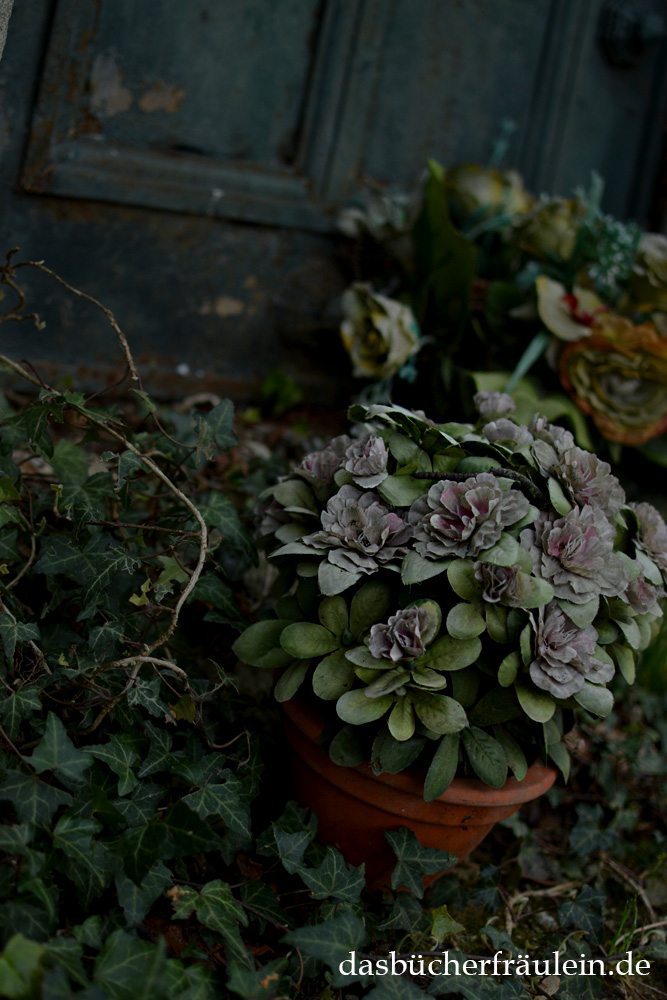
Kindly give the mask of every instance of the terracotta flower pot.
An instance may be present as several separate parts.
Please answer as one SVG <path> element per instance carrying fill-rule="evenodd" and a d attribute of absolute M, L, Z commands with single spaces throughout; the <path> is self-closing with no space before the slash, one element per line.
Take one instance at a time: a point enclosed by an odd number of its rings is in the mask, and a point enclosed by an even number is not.
<path fill-rule="evenodd" d="M 411 768 L 397 774 L 374 775 L 368 763 L 354 768 L 335 765 L 317 743 L 323 728 L 323 720 L 297 698 L 282 704 L 286 716 L 285 733 L 294 752 L 293 789 L 296 800 L 315 811 L 319 820 L 318 839 L 339 849 L 348 862 L 357 865 L 365 862 L 368 882 L 383 882 L 382 876 L 395 865 L 395 856 L 384 836 L 385 831 L 405 826 L 412 830 L 423 845 L 450 851 L 460 859 L 468 855 L 490 831 L 495 823 L 514 814 L 523 803 L 537 798 L 551 787 L 558 772 L 538 762 L 533 764 L 522 782 L 510 777 L 501 789 L 493 789 L 479 780 L 456 778 L 444 794 L 434 801 L 425 802 L 423 798 L 424 772 Z"/>

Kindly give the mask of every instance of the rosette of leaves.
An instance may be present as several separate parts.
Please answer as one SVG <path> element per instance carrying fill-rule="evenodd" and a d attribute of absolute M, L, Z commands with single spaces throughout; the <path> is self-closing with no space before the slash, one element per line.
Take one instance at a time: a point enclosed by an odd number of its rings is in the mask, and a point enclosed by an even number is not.
<path fill-rule="evenodd" d="M 527 427 L 512 419 L 513 401 L 497 392 L 477 394 L 479 422 L 436 424 L 421 413 L 390 405 L 354 406 L 349 413 L 367 436 L 350 456 L 347 445 L 329 482 L 306 482 L 298 469 L 275 487 L 268 498 L 280 502 L 283 521 L 263 539 L 282 576 L 286 593 L 276 607 L 277 618 L 256 623 L 235 643 L 238 656 L 256 665 L 285 667 L 276 687 L 279 700 L 289 699 L 305 679 L 332 726 L 345 724 L 329 744 L 332 758 L 341 764 L 370 760 L 377 770 L 399 770 L 415 761 L 426 769 L 426 798 L 441 794 L 456 773 L 475 776 L 498 788 L 510 770 L 520 780 L 536 756 L 554 761 L 567 776 L 570 759 L 562 739 L 577 709 L 604 718 L 614 703 L 608 684 L 617 672 L 632 683 L 637 658 L 659 629 L 667 555 L 667 531 L 658 512 L 646 505 L 627 506 L 621 485 L 608 464 L 576 446 L 571 432 L 536 415 Z M 371 457 L 383 467 L 373 488 L 355 482 L 352 475 L 371 471 L 362 462 Z M 310 472 L 323 463 L 309 456 Z"/>

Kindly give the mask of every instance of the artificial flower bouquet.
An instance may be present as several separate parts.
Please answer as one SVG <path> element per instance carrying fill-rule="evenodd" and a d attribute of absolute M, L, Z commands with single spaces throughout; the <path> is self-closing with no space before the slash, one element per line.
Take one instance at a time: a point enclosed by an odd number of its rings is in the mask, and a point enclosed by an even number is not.
<path fill-rule="evenodd" d="M 606 717 L 615 701 L 609 685 L 615 674 L 632 684 L 638 653 L 647 647 L 658 627 L 667 569 L 667 529 L 658 512 L 647 503 L 627 504 L 623 489 L 607 463 L 577 446 L 570 431 L 535 415 L 527 427 L 512 419 L 513 402 L 506 394 L 478 393 L 478 422 L 437 424 L 423 414 L 392 405 L 352 406 L 353 431 L 309 455 L 261 499 L 257 540 L 280 570 L 284 589 L 272 616 L 252 624 L 234 644 L 239 659 L 257 668 L 280 668 L 274 694 L 286 702 L 304 685 L 314 709 L 325 710 L 328 751 L 335 763 L 353 765 L 369 760 L 376 772 L 398 772 L 414 763 L 425 769 L 424 798 L 440 797 L 456 775 L 477 777 L 493 787 L 502 787 L 510 770 L 520 780 L 537 757 L 554 762 L 567 778 L 570 758 L 563 738 L 578 710 Z"/>
<path fill-rule="evenodd" d="M 375 192 L 364 210 L 349 210 L 343 217 L 343 231 L 385 252 L 362 254 L 356 280 L 343 296 L 342 340 L 358 376 L 374 381 L 374 398 L 410 399 L 409 383 L 419 378 L 417 398 L 429 398 L 442 419 L 449 416 L 442 402 L 453 399 L 462 371 L 506 372 L 503 385 L 513 389 L 532 370 L 540 387 L 558 395 L 549 400 L 550 413 L 569 417 L 580 444 L 590 445 L 586 424 L 616 459 L 622 445 L 639 447 L 646 456 L 667 465 L 667 443 L 660 437 L 667 427 L 667 237 L 612 218 L 600 211 L 601 183 L 595 177 L 590 191 L 569 199 L 530 195 L 516 172 L 462 165 L 446 171 L 431 161 L 424 190 L 409 197 Z M 489 387 L 480 375 L 477 388 Z"/>

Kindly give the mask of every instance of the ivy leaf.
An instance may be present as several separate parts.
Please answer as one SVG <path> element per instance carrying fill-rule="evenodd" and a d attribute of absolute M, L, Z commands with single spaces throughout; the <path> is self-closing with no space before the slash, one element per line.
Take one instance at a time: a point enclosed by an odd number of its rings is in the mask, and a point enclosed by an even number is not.
<path fill-rule="evenodd" d="M 234 624 L 243 623 L 244 627 L 246 621 L 234 597 L 233 591 L 221 578 L 217 573 L 209 572 L 201 576 L 188 598 L 188 603 L 196 599 L 213 605 L 215 618 L 206 620 L 226 621 Z"/>
<path fill-rule="evenodd" d="M 165 860 L 174 856 L 175 852 L 174 846 L 169 835 L 169 831 L 164 822 L 156 821 L 144 825 L 135 827 L 123 835 L 120 845 L 122 851 L 125 874 L 137 885 L 141 885 L 147 873 L 152 867 L 157 859 Z"/>
<path fill-rule="evenodd" d="M 464 931 L 465 927 L 462 925 L 451 916 L 446 905 L 441 905 L 432 911 L 432 924 L 430 933 L 438 942 L 442 942 L 445 937 Z"/>
<path fill-rule="evenodd" d="M 80 485 L 88 479 L 88 470 L 89 460 L 85 451 L 69 439 L 63 438 L 56 445 L 51 459 L 51 463 L 59 483 L 66 485 Z"/>
<path fill-rule="evenodd" d="M 0 800 L 6 800 L 11 801 L 15 808 L 20 821 L 36 825 L 50 822 L 55 811 L 62 805 L 71 805 L 73 801 L 72 796 L 65 792 L 40 780 L 36 776 L 23 774 L 15 770 L 8 772 L 6 777 L 0 788 Z"/>
<path fill-rule="evenodd" d="M 371 977 L 348 975 L 342 974 L 339 967 L 342 962 L 350 959 L 350 953 L 361 949 L 368 939 L 362 920 L 347 912 L 339 916 L 320 924 L 299 928 L 289 932 L 284 939 L 307 955 L 326 963 L 332 971 L 332 982 L 334 986 L 347 986 L 355 981 L 369 982 Z"/>
<path fill-rule="evenodd" d="M 113 734 L 107 743 L 91 745 L 86 748 L 87 752 L 107 764 L 118 777 L 118 794 L 123 797 L 136 787 L 138 780 L 130 768 L 139 761 L 139 756 L 134 747 L 119 734 Z"/>
<path fill-rule="evenodd" d="M 147 721 L 146 726 L 149 735 L 150 743 L 149 751 L 137 773 L 140 779 L 170 768 L 173 760 L 171 752 L 172 742 L 171 734 L 167 730 L 159 728 Z"/>
<path fill-rule="evenodd" d="M 203 420 L 211 429 L 218 448 L 223 451 L 238 445 L 239 441 L 234 431 L 234 405 L 229 399 L 225 399 L 214 407 L 211 411 L 204 416 Z"/>
<path fill-rule="evenodd" d="M 69 860 L 66 866 L 62 869 L 76 885 L 81 905 L 88 910 L 90 905 L 110 883 L 116 864 L 114 857 L 104 844 L 93 840 L 93 836 L 102 829 L 102 824 L 95 820 L 66 814 L 60 819 L 53 832 L 54 846 L 62 851 Z"/>
<path fill-rule="evenodd" d="M 315 899 L 324 899 L 330 896 L 343 902 L 353 903 L 359 900 L 361 891 L 365 888 L 365 865 L 355 868 L 350 866 L 349 871 L 342 854 L 332 847 L 327 847 L 325 856 L 318 869 L 302 869 L 299 873 Z"/>
<path fill-rule="evenodd" d="M 237 994 L 245 1000 L 263 1000 L 285 994 L 277 992 L 282 973 L 287 963 L 287 959 L 283 957 L 271 961 L 257 970 L 242 966 L 237 963 L 233 962 L 228 965 L 228 976 L 226 984 L 227 990 Z"/>
<path fill-rule="evenodd" d="M 166 968 L 166 944 L 164 938 L 159 938 L 157 945 L 141 940 L 135 935 L 120 929 L 111 933 L 105 942 L 103 951 L 99 955 L 95 963 L 93 981 L 107 991 L 112 1000 L 149 1000 L 154 997 L 167 995 L 165 978 Z"/>
<path fill-rule="evenodd" d="M 574 927 L 585 932 L 593 944 L 597 943 L 603 928 L 603 919 L 602 912 L 606 898 L 604 893 L 586 884 L 573 900 L 569 900 L 561 904 L 558 908 L 558 914 L 562 927 Z"/>
<path fill-rule="evenodd" d="M 569 846 L 575 856 L 580 857 L 586 857 L 596 850 L 606 850 L 613 846 L 617 835 L 613 830 L 601 829 L 601 823 L 604 814 L 601 806 L 597 804 L 593 805 L 583 803 L 576 806 L 577 821 L 570 833 L 569 840 Z"/>
<path fill-rule="evenodd" d="M 182 801 L 202 819 L 212 815 L 220 817 L 224 820 L 229 829 L 245 838 L 250 839 L 252 835 L 250 821 L 250 809 L 244 787 L 238 779 L 232 776 L 228 779 L 226 783 L 208 784 L 184 797 Z"/>
<path fill-rule="evenodd" d="M 139 885 L 122 873 L 116 875 L 115 883 L 118 894 L 118 900 L 129 926 L 136 927 L 142 922 L 154 902 L 172 883 L 172 874 L 161 861 L 157 861 L 148 871 Z"/>
<path fill-rule="evenodd" d="M 106 499 L 114 496 L 113 482 L 108 472 L 103 472 L 92 475 L 80 485 L 65 485 L 62 489 L 58 503 L 60 510 L 73 522 L 75 533 L 78 535 L 83 524 L 88 521 L 103 519 L 106 511 Z"/>
<path fill-rule="evenodd" d="M 83 948 L 81 944 L 71 938 L 65 937 L 54 937 L 44 944 L 46 956 L 55 964 L 66 971 L 70 979 L 81 986 L 89 986 L 89 980 L 82 963 L 83 953 Z"/>
<path fill-rule="evenodd" d="M 281 862 L 288 873 L 293 874 L 303 868 L 303 855 L 313 836 L 312 830 L 306 829 L 293 832 L 286 832 L 274 823 L 273 831 Z"/>
<path fill-rule="evenodd" d="M 127 450 L 120 454 L 118 460 L 116 489 L 124 507 L 127 508 L 130 502 L 129 493 L 130 480 L 133 474 L 138 471 L 145 471 L 145 467 L 138 455 L 131 451 Z"/>
<path fill-rule="evenodd" d="M 188 887 L 174 887 L 169 893 L 174 909 L 175 919 L 185 919 L 194 911 L 203 925 L 221 935 L 225 943 L 228 958 L 232 958 L 246 965 L 254 966 L 252 955 L 247 951 L 239 934 L 239 924 L 247 927 L 248 919 L 242 907 L 233 896 L 228 884 L 220 880 L 214 880 L 205 884 L 200 893 Z"/>
<path fill-rule="evenodd" d="M 3 530 L 0 536 L 0 559 L 10 563 L 16 562 L 20 557 L 20 551 L 18 545 L 18 532 L 15 530 Z"/>
<path fill-rule="evenodd" d="M 378 930 L 402 930 L 413 933 L 422 920 L 424 912 L 420 903 L 414 896 L 406 893 L 399 893 L 395 899 L 390 914 L 384 922 L 378 925 Z"/>
<path fill-rule="evenodd" d="M 243 904 L 257 913 L 260 918 L 265 917 L 271 921 L 289 929 L 291 921 L 288 915 L 281 909 L 271 888 L 265 881 L 254 880 L 245 884 L 241 888 L 241 896 Z"/>
<path fill-rule="evenodd" d="M 132 827 L 140 826 L 149 822 L 154 815 L 158 804 L 168 791 L 164 786 L 147 781 L 142 781 L 135 788 L 130 797 L 118 798 L 114 799 L 111 805 L 123 818 L 128 825 Z"/>
<path fill-rule="evenodd" d="M 29 685 L 11 694 L 0 702 L 0 716 L 8 736 L 13 740 L 18 736 L 21 724 L 25 718 L 41 710 L 40 690 L 35 686 Z"/>
<path fill-rule="evenodd" d="M 401 975 L 388 975 L 381 978 L 378 985 L 365 996 L 365 1000 L 424 1000 L 424 994 L 420 988 L 414 983 L 409 981 Z"/>
<path fill-rule="evenodd" d="M 59 718 L 53 712 L 49 712 L 44 736 L 32 754 L 27 760 L 38 774 L 48 770 L 54 771 L 61 780 L 78 782 L 82 779 L 83 773 L 92 765 L 92 759 L 89 753 L 76 749 Z"/>
<path fill-rule="evenodd" d="M 101 625 L 93 626 L 90 631 L 88 638 L 88 649 L 95 659 L 102 661 L 112 657 L 117 647 L 124 639 L 124 630 L 123 623 L 119 621 L 110 621 Z"/>
<path fill-rule="evenodd" d="M 397 857 L 398 861 L 391 875 L 392 888 L 397 889 L 403 884 L 417 897 L 421 899 L 424 891 L 423 876 L 439 874 L 456 864 L 458 858 L 449 852 L 433 848 L 427 848 L 422 846 L 413 832 L 405 827 L 401 827 L 396 831 L 385 831 L 385 836 Z"/>
<path fill-rule="evenodd" d="M 233 545 L 253 564 L 257 564 L 257 552 L 252 538 L 243 525 L 237 510 L 232 501 L 228 498 L 219 493 L 211 493 L 206 505 L 199 504 L 199 509 L 208 528 L 217 529 Z"/>
<path fill-rule="evenodd" d="M 0 957 L 0 996 L 6 997 L 12 1000 L 23 1000 L 23 998 L 36 996 L 39 989 L 39 982 L 43 969 L 43 963 L 45 952 L 44 946 L 28 939 L 19 933 L 13 935 L 6 944 Z"/>
<path fill-rule="evenodd" d="M 221 841 L 219 837 L 212 828 L 181 800 L 170 807 L 165 816 L 164 822 L 174 847 L 177 856 L 193 856 L 197 854 L 219 849 Z"/>
<path fill-rule="evenodd" d="M 139 677 L 127 693 L 127 701 L 130 706 L 141 706 L 152 715 L 162 719 L 168 712 L 168 706 L 160 699 L 161 681 L 159 676 L 154 676 L 148 680 Z"/>
<path fill-rule="evenodd" d="M 32 640 L 38 640 L 40 635 L 38 626 L 33 623 L 24 623 L 14 620 L 9 614 L 2 612 L 0 615 L 0 637 L 7 660 L 12 664 L 16 645 L 19 642 L 26 642 Z"/>

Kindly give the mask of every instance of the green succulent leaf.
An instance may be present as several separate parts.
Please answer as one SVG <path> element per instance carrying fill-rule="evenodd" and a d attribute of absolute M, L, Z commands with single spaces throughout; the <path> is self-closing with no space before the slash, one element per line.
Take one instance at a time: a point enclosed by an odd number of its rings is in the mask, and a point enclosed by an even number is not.
<path fill-rule="evenodd" d="M 410 679 L 410 671 L 404 667 L 397 667 L 392 670 L 388 670 L 383 672 L 370 684 L 366 687 L 365 692 L 366 697 L 371 698 L 377 698 L 393 692 L 407 683 Z"/>
<path fill-rule="evenodd" d="M 459 733 L 444 734 L 439 742 L 426 775 L 424 787 L 424 800 L 432 801 L 444 793 L 450 785 L 455 776 L 458 765 L 459 746 L 460 738 Z"/>
<path fill-rule="evenodd" d="M 587 711 L 601 718 L 606 718 L 612 710 L 614 701 L 612 693 L 605 687 L 593 684 L 586 681 L 582 690 L 576 693 L 574 697 L 578 704 Z"/>
<path fill-rule="evenodd" d="M 438 693 L 425 692 L 412 689 L 411 696 L 415 711 L 420 719 L 427 728 L 438 734 L 456 733 L 468 726 L 468 720 L 464 708 L 451 697 Z"/>
<path fill-rule="evenodd" d="M 387 670 L 392 668 L 392 661 L 385 658 L 380 658 L 374 657 L 366 646 L 357 646 L 350 649 L 346 650 L 344 654 L 348 661 L 359 667 L 369 670 Z"/>
<path fill-rule="evenodd" d="M 342 727 L 334 737 L 329 747 L 329 756 L 333 762 L 341 766 L 354 767 L 362 764 L 367 760 L 368 755 L 360 737 L 360 732 L 355 726 L 347 725 Z"/>
<path fill-rule="evenodd" d="M 515 778 L 520 781 L 526 776 L 528 768 L 526 757 L 518 742 L 506 729 L 501 726 L 496 726 L 493 731 L 495 738 L 502 748 L 508 765 L 512 771 Z"/>
<path fill-rule="evenodd" d="M 355 679 L 354 665 L 347 658 L 343 650 L 337 650 L 321 660 L 315 669 L 312 680 L 313 690 L 316 695 L 324 700 L 335 700 L 351 689 Z"/>
<path fill-rule="evenodd" d="M 453 638 L 462 640 L 474 638 L 482 634 L 486 628 L 486 623 L 484 618 L 472 604 L 460 603 L 453 606 L 447 615 L 446 624 L 447 631 Z"/>
<path fill-rule="evenodd" d="M 413 661 L 412 674 L 412 684 L 416 685 L 419 687 L 436 690 L 440 690 L 449 684 L 446 674 L 435 671 L 427 667 L 415 666 Z"/>
<path fill-rule="evenodd" d="M 338 639 L 327 629 L 321 625 L 309 622 L 295 622 L 286 626 L 280 635 L 280 645 L 284 651 L 294 658 L 311 658 L 325 655 L 337 649 L 339 645 Z"/>
<path fill-rule="evenodd" d="M 317 514 L 318 506 L 310 486 L 302 478 L 290 478 L 276 485 L 273 490 L 273 496 L 276 502 L 289 510 L 298 512 L 303 511 Z"/>
<path fill-rule="evenodd" d="M 378 581 L 371 580 L 363 584 L 352 598 L 350 605 L 350 631 L 355 638 L 361 639 L 374 624 L 384 619 L 390 607 L 390 590 L 388 586 Z"/>
<path fill-rule="evenodd" d="M 509 641 L 508 628 L 508 609 L 499 604 L 486 603 L 483 610 L 485 619 L 487 632 L 492 640 L 499 643 L 506 643 Z"/>
<path fill-rule="evenodd" d="M 555 701 L 550 694 L 538 691 L 521 682 L 515 681 L 515 688 L 519 704 L 528 717 L 536 722 L 544 723 L 550 720 L 554 714 L 556 707 Z"/>
<path fill-rule="evenodd" d="M 427 666 L 434 670 L 453 671 L 460 670 L 474 663 L 479 657 L 482 647 L 480 639 L 476 637 L 464 639 L 458 639 L 446 634 L 434 642 L 419 659 L 419 666 Z"/>
<path fill-rule="evenodd" d="M 484 694 L 468 714 L 471 725 L 482 727 L 501 724 L 521 715 L 523 711 L 517 700 L 513 689 L 506 687 L 499 689 L 493 689 Z"/>
<path fill-rule="evenodd" d="M 415 721 L 413 707 L 409 698 L 404 696 L 397 699 L 389 716 L 387 724 L 390 733 L 393 738 L 401 743 L 409 740 L 413 737 L 415 730 Z"/>
<path fill-rule="evenodd" d="M 448 567 L 447 574 L 450 585 L 455 594 L 466 602 L 474 602 L 480 598 L 482 591 L 481 585 L 475 577 L 473 559 L 455 559 Z"/>
<path fill-rule="evenodd" d="M 304 680 L 308 672 L 310 665 L 310 660 L 296 660 L 281 674 L 276 683 L 274 689 L 274 696 L 279 703 L 289 701 L 297 692 Z"/>
<path fill-rule="evenodd" d="M 374 740 L 371 758 L 373 769 L 375 774 L 388 773 L 394 774 L 400 772 L 412 764 L 419 755 L 426 742 L 425 736 L 415 735 L 404 741 L 397 740 L 388 730 L 382 728 Z"/>
<path fill-rule="evenodd" d="M 324 559 L 320 564 L 318 570 L 318 581 L 320 589 L 323 594 L 331 596 L 339 594 L 348 589 L 361 579 L 362 574 L 349 571 L 333 565 Z"/>
<path fill-rule="evenodd" d="M 532 609 L 544 606 L 550 602 L 554 596 L 553 588 L 548 581 L 533 577 L 530 577 L 530 589 L 527 595 L 522 598 L 521 605 L 524 609 Z"/>
<path fill-rule="evenodd" d="M 554 478 L 550 476 L 547 486 L 550 500 L 556 511 L 563 517 L 573 509 L 573 506 L 566 496 L 559 482 Z"/>
<path fill-rule="evenodd" d="M 366 697 L 365 690 L 358 690 L 348 691 L 339 698 L 336 704 L 336 710 L 338 715 L 343 721 L 353 725 L 360 725 L 377 720 L 389 710 L 394 700 L 390 694 L 374 699 Z"/>
<path fill-rule="evenodd" d="M 415 551 L 406 553 L 401 566 L 401 581 L 408 586 L 426 581 L 445 572 L 450 564 L 450 560 L 433 560 L 425 558 Z"/>
<path fill-rule="evenodd" d="M 348 608 L 345 599 L 338 595 L 326 598 L 320 603 L 318 614 L 322 626 L 335 636 L 340 637 L 348 628 Z"/>
<path fill-rule="evenodd" d="M 636 671 L 636 657 L 632 651 L 628 647 L 621 643 L 614 642 L 609 647 L 609 652 L 620 672 L 627 684 L 633 684 L 635 679 Z"/>
<path fill-rule="evenodd" d="M 293 623 L 286 619 L 260 621 L 248 627 L 236 640 L 232 646 L 232 650 L 239 660 L 252 666 L 269 669 L 288 666 L 294 657 L 281 648 L 280 637 L 285 628 Z"/>
<path fill-rule="evenodd" d="M 388 475 L 376 488 L 382 499 L 392 507 L 410 507 L 413 503 L 427 492 L 424 481 L 415 479 L 412 475 Z"/>
<path fill-rule="evenodd" d="M 557 602 L 561 609 L 578 628 L 585 628 L 593 623 L 599 612 L 599 595 L 582 604 L 577 604 L 560 599 Z"/>
<path fill-rule="evenodd" d="M 498 683 L 504 688 L 511 686 L 516 679 L 521 665 L 521 661 L 518 652 L 513 651 L 504 658 L 501 663 L 498 672 Z"/>
<path fill-rule="evenodd" d="M 473 769 L 479 778 L 484 782 L 494 788 L 502 788 L 507 778 L 507 760 L 502 745 L 495 739 L 483 730 L 474 725 L 463 731 L 461 736 L 464 748 Z"/>
<path fill-rule="evenodd" d="M 519 562 L 520 556 L 520 546 L 517 540 L 507 532 L 503 532 L 499 541 L 492 547 L 480 553 L 479 557 L 480 561 L 499 566 L 512 566 Z"/>

